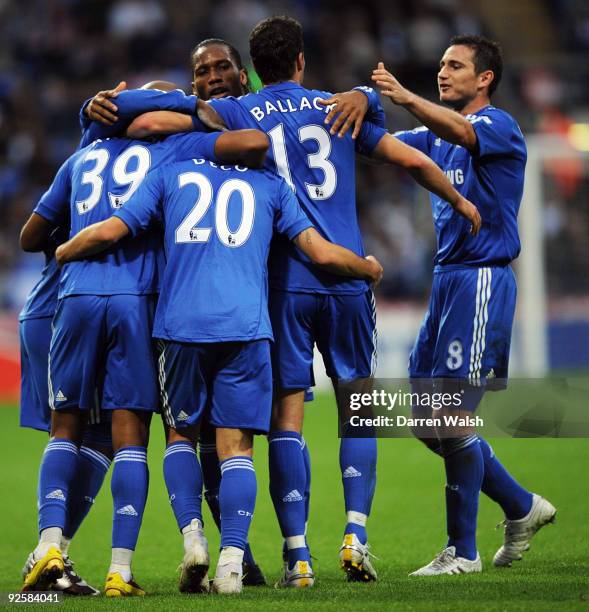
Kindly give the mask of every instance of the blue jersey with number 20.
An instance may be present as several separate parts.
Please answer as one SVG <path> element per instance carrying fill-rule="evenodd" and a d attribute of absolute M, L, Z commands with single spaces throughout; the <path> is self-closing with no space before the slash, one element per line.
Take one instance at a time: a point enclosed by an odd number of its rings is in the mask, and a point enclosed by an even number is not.
<path fill-rule="evenodd" d="M 292 191 L 281 178 L 266 171 L 255 171 L 237 166 L 219 166 L 203 158 L 161 167 L 150 174 L 127 205 L 115 213 L 129 228 L 133 235 L 140 233 L 156 221 L 163 222 L 166 265 L 152 333 L 155 337 L 183 342 L 202 343 L 272 339 L 267 302 L 267 262 L 271 239 L 275 230 L 290 240 L 312 225 L 300 207 Z"/>

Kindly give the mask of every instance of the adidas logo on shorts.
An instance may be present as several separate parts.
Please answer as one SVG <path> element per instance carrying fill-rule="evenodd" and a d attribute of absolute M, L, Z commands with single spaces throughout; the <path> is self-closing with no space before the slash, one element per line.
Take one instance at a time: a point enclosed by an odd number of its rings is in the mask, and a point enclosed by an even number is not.
<path fill-rule="evenodd" d="M 352 466 L 348 466 L 345 470 L 342 475 L 343 478 L 348 478 L 361 477 L 362 473 Z"/>
<path fill-rule="evenodd" d="M 178 421 L 185 421 L 189 420 L 189 415 L 183 411 L 180 411 L 177 416 L 176 419 Z"/>
<path fill-rule="evenodd" d="M 298 490 L 295 489 L 288 493 L 282 500 L 284 502 L 295 502 L 302 501 L 303 497 Z"/>
<path fill-rule="evenodd" d="M 116 514 L 131 516 L 138 516 L 137 512 L 132 505 L 127 505 L 123 507 L 116 511 Z"/>
<path fill-rule="evenodd" d="M 61 489 L 57 489 L 46 495 L 45 499 L 58 499 L 62 501 L 65 501 L 65 497 L 62 490 Z"/>
<path fill-rule="evenodd" d="M 59 390 L 56 395 L 55 397 L 55 401 L 67 401 L 67 397 L 65 396 L 61 390 Z"/>

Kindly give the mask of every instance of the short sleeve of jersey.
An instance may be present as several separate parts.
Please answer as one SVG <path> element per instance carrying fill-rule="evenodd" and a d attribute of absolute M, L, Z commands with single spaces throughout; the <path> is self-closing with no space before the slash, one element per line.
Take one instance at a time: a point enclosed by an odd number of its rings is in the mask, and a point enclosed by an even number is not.
<path fill-rule="evenodd" d="M 395 132 L 393 135 L 406 144 L 415 148 L 424 153 L 429 155 L 430 147 L 430 141 L 431 133 L 429 129 L 425 127 L 419 127 L 412 130 Z"/>
<path fill-rule="evenodd" d="M 120 209 L 115 212 L 113 216 L 119 217 L 127 226 L 133 236 L 147 229 L 152 222 L 161 218 L 160 209 L 160 202 L 164 192 L 164 182 L 162 170 L 167 166 L 162 167 L 149 173 L 135 193 Z"/>
<path fill-rule="evenodd" d="M 212 100 L 209 102 L 214 109 L 222 118 L 228 129 L 242 129 L 250 126 L 243 119 L 243 108 L 237 98 L 231 97 Z"/>
<path fill-rule="evenodd" d="M 212 161 L 222 163 L 215 154 L 215 146 L 217 139 L 223 134 L 220 132 L 208 133 L 194 132 L 169 136 L 165 142 L 170 144 L 174 151 L 176 161 L 182 161 L 194 158 L 203 158 Z"/>
<path fill-rule="evenodd" d="M 277 193 L 276 212 L 274 220 L 274 226 L 277 232 L 286 235 L 290 241 L 303 231 L 313 225 L 304 212 L 292 190 L 283 179 L 279 179 L 279 183 Z"/>
<path fill-rule="evenodd" d="M 50 187 L 42 196 L 33 211 L 52 223 L 57 225 L 64 224 L 69 220 L 70 199 L 71 191 L 71 168 L 72 158 L 69 158 L 59 169 Z"/>
<path fill-rule="evenodd" d="M 359 135 L 356 141 L 355 145 L 357 153 L 366 155 L 370 155 L 376 147 L 382 138 L 387 132 L 385 129 L 369 122 L 364 122 Z"/>
<path fill-rule="evenodd" d="M 494 155 L 508 155 L 514 157 L 526 157 L 526 150 L 523 135 L 516 121 L 507 113 L 493 107 L 487 107 L 475 115 L 467 116 L 472 124 L 477 136 L 478 152 L 479 157 Z"/>

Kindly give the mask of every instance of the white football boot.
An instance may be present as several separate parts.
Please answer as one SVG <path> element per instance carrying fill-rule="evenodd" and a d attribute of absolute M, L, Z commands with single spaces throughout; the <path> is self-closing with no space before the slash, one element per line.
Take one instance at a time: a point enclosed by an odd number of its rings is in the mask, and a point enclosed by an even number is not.
<path fill-rule="evenodd" d="M 288 569 L 288 563 L 285 561 L 283 577 L 275 584 L 275 588 L 309 588 L 313 586 L 315 581 L 313 569 L 308 561 L 299 560 L 294 565 L 292 569 Z"/>
<path fill-rule="evenodd" d="M 556 510 L 552 504 L 540 496 L 533 494 L 532 506 L 527 516 L 517 520 L 504 519 L 498 526 L 504 526 L 504 542 L 493 558 L 493 565 L 497 567 L 510 567 L 513 561 L 522 559 L 523 553 L 530 548 L 530 540 L 544 525 L 555 522 Z"/>
<path fill-rule="evenodd" d="M 242 568 L 243 558 L 243 550 L 233 547 L 225 547 L 221 552 L 212 584 L 212 592 L 220 594 L 238 594 L 242 592 L 243 585 L 242 584 L 243 572 Z"/>
<path fill-rule="evenodd" d="M 185 537 L 184 545 L 185 553 L 180 568 L 179 591 L 185 593 L 204 593 L 209 591 L 208 571 L 210 563 L 208 548 L 208 543 L 200 523 L 197 518 L 192 521 L 194 528 Z"/>
<path fill-rule="evenodd" d="M 343 542 L 339 552 L 340 561 L 342 569 L 346 572 L 348 581 L 353 582 L 368 582 L 377 580 L 377 574 L 370 560 L 371 555 L 369 543 L 362 544 L 355 533 L 345 534 Z"/>
<path fill-rule="evenodd" d="M 440 553 L 427 565 L 409 574 L 411 576 L 425 576 L 446 575 L 481 572 L 483 567 L 478 552 L 475 560 L 470 560 L 456 556 L 456 548 L 453 546 L 449 546 Z"/>

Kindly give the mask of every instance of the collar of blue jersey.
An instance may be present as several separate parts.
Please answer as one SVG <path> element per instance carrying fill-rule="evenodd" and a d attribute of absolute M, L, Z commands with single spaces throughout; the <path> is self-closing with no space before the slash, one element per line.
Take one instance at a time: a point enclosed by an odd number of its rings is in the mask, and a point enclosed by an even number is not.
<path fill-rule="evenodd" d="M 302 85 L 293 81 L 285 81 L 282 82 L 271 84 L 264 87 L 264 89 L 269 89 L 275 91 L 279 91 L 298 88 L 302 88 Z"/>
<path fill-rule="evenodd" d="M 489 109 L 491 109 L 496 108 L 491 104 L 490 104 L 485 105 L 485 106 L 473 113 L 469 113 L 466 117 L 467 118 L 476 116 Z"/>

